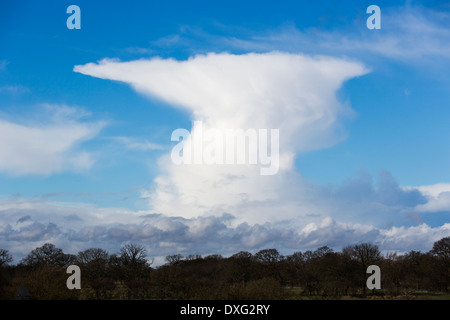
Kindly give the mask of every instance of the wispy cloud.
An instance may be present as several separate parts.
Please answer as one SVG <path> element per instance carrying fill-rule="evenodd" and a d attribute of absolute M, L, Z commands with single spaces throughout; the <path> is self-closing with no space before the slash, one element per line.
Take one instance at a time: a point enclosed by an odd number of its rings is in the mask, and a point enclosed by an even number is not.
<path fill-rule="evenodd" d="M 140 151 L 142 151 L 163 150 L 165 147 L 159 144 L 150 142 L 146 140 L 142 141 L 138 141 L 136 138 L 124 137 L 116 137 L 113 139 L 121 143 L 131 150 Z"/>
<path fill-rule="evenodd" d="M 149 48 L 139 47 L 130 47 L 126 48 L 119 51 L 129 54 L 140 55 L 146 55 L 155 54 L 156 52 L 156 51 Z"/>
<path fill-rule="evenodd" d="M 0 93 L 4 93 L 12 95 L 18 95 L 28 93 L 30 92 L 30 89 L 21 85 L 2 85 L 4 86 L 0 86 Z"/>
<path fill-rule="evenodd" d="M 363 61 L 369 58 L 378 57 L 387 58 L 407 63 L 411 62 L 436 63 L 436 59 L 448 59 L 450 55 L 450 14 L 446 12 L 441 12 L 430 9 L 408 5 L 408 6 L 382 8 L 382 29 L 374 31 L 365 28 L 365 20 L 359 18 L 345 26 L 328 29 L 309 28 L 299 29 L 293 22 L 287 22 L 274 29 L 253 31 L 241 29 L 237 31 L 235 26 L 228 27 L 222 24 L 220 35 L 207 32 L 196 27 L 183 26 L 178 33 L 169 35 L 152 42 L 153 47 L 164 49 L 175 48 L 188 50 L 190 55 L 208 51 L 219 52 L 226 51 L 235 53 L 256 52 L 264 52 L 276 50 L 293 53 L 320 54 L 353 57 Z"/>

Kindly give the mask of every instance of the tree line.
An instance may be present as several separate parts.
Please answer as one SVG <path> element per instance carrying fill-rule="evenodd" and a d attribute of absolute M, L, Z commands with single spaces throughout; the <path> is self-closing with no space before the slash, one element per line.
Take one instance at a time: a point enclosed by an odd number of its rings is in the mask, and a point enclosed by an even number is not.
<path fill-rule="evenodd" d="M 0 249 L 0 299 L 16 299 L 17 294 L 24 294 L 18 289 L 25 287 L 31 299 L 293 299 L 316 298 L 369 297 L 385 296 L 390 297 L 411 295 L 415 292 L 450 292 L 450 236 L 434 242 L 432 249 L 428 252 L 413 251 L 403 254 L 391 253 L 383 256 L 377 246 L 370 243 L 364 243 L 346 246 L 340 251 L 335 251 L 326 246 L 284 256 L 276 249 L 263 249 L 253 254 L 247 251 L 241 251 L 228 257 L 217 255 L 202 256 L 198 255 L 183 256 L 179 254 L 166 256 L 166 264 L 152 268 L 152 261 L 147 259 L 147 252 L 144 246 L 137 244 L 125 244 L 118 253 L 111 254 L 100 248 L 91 248 L 74 255 L 65 253 L 50 242 L 34 249 L 16 265 L 10 264 L 13 260 L 7 249 Z M 381 271 L 381 290 L 370 290 L 366 289 L 367 269 L 368 265 L 378 265 Z M 66 272 L 67 266 L 76 264 L 81 269 L 81 290 L 69 290 L 65 284 L 69 276 Z"/>

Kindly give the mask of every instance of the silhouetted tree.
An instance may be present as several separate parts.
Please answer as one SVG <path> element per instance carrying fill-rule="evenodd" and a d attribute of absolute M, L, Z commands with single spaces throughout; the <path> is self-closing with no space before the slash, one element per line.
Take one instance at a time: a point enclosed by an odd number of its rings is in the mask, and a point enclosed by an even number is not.
<path fill-rule="evenodd" d="M 167 256 L 166 257 L 165 259 L 169 265 L 173 265 L 179 263 L 181 260 L 182 262 L 183 256 L 180 254 L 176 254 Z"/>
<path fill-rule="evenodd" d="M 140 245 L 134 244 L 125 244 L 120 250 L 120 260 L 121 258 L 123 264 L 126 265 L 145 265 L 147 262 L 146 257 L 147 255 L 145 247 Z"/>
<path fill-rule="evenodd" d="M 343 249 L 343 253 L 346 254 L 359 263 L 361 272 L 360 275 L 361 276 L 360 281 L 363 286 L 364 295 L 366 291 L 366 287 L 364 279 L 366 278 L 366 271 L 368 266 L 371 265 L 376 264 L 380 262 L 382 258 L 381 253 L 377 245 L 375 245 L 368 243 L 359 244 L 348 246 Z"/>
<path fill-rule="evenodd" d="M 255 260 L 267 265 L 274 264 L 278 263 L 282 258 L 280 254 L 277 249 L 264 249 L 259 251 L 254 255 Z"/>
<path fill-rule="evenodd" d="M 7 292 L 7 288 L 11 280 L 11 272 L 10 268 L 8 268 L 9 263 L 13 261 L 13 259 L 12 255 L 10 255 L 8 250 L 4 249 L 0 249 L 0 299 L 4 299 L 6 298 L 8 294 Z"/>
<path fill-rule="evenodd" d="M 42 246 L 34 249 L 23 259 L 22 259 L 18 269 L 18 279 L 22 283 L 26 284 L 32 298 L 37 299 L 75 299 L 79 294 L 78 290 L 68 290 L 66 284 L 67 276 L 66 271 L 66 267 L 76 262 L 76 256 L 71 254 L 65 254 L 62 249 L 55 247 L 52 243 L 47 243 Z"/>
<path fill-rule="evenodd" d="M 322 246 L 315 250 L 312 254 L 314 258 L 319 259 L 320 259 L 331 253 L 333 253 L 333 250 L 327 246 Z"/>
<path fill-rule="evenodd" d="M 129 297 L 137 298 L 143 295 L 143 291 L 147 290 L 149 285 L 150 267 L 153 261 L 150 262 L 146 259 L 147 255 L 145 247 L 141 245 L 133 244 L 126 244 L 121 248 L 118 256 L 114 257 L 114 261 L 121 270 L 122 278 L 129 290 L 128 293 Z"/>
<path fill-rule="evenodd" d="M 406 280 L 409 287 L 419 289 L 429 285 L 425 280 L 428 270 L 426 270 L 425 260 L 424 257 L 426 255 L 418 251 L 411 250 L 411 251 L 402 256 L 402 261 L 404 265 L 404 269 L 406 274 Z"/>
<path fill-rule="evenodd" d="M 72 264 L 76 262 L 76 257 L 73 255 L 63 253 L 63 250 L 55 247 L 56 246 L 50 243 L 47 243 L 42 246 L 32 250 L 30 254 L 21 260 L 21 263 L 28 266 L 34 267 L 43 265 L 47 265 L 61 267 L 65 267 Z"/>
<path fill-rule="evenodd" d="M 267 277 L 270 278 L 274 278 L 280 281 L 281 277 L 280 271 L 278 265 L 284 258 L 278 251 L 277 249 L 264 249 L 257 252 L 254 256 L 255 261 L 260 263 L 262 268 L 262 273 L 261 278 Z"/>
<path fill-rule="evenodd" d="M 80 251 L 77 256 L 77 262 L 82 270 L 83 278 L 83 284 L 87 297 L 90 297 L 87 288 L 91 288 L 95 299 L 106 299 L 111 298 L 111 294 L 107 294 L 114 288 L 114 280 L 109 274 L 108 269 L 109 253 L 101 248 L 90 248 L 83 251 Z"/>
<path fill-rule="evenodd" d="M 8 250 L 0 248 L 0 267 L 7 266 L 9 263 L 13 261 L 13 257 L 10 255 Z"/>
<path fill-rule="evenodd" d="M 447 260 L 445 261 L 450 261 L 450 237 L 445 237 L 434 243 L 432 248 L 431 253 L 437 256 L 442 259 Z"/>
<path fill-rule="evenodd" d="M 380 267 L 382 271 L 383 287 L 389 290 L 390 293 L 396 295 L 400 294 L 402 288 L 408 287 L 405 280 L 408 270 L 405 270 L 409 264 L 407 259 L 406 261 L 404 256 L 400 256 L 395 252 L 389 253 L 383 261 Z"/>
<path fill-rule="evenodd" d="M 426 253 L 411 251 L 405 254 L 390 253 L 383 258 L 377 246 L 369 243 L 350 245 L 337 252 L 326 246 L 303 252 L 298 251 L 284 257 L 277 249 L 263 249 L 254 254 L 246 251 L 241 251 L 227 258 L 217 255 L 202 256 L 174 254 L 166 257 L 167 263 L 154 269 L 151 268 L 152 261 L 148 261 L 145 246 L 133 244 L 124 245 L 117 254 L 111 254 L 100 248 L 92 248 L 79 252 L 76 256 L 65 253 L 60 249 L 49 243 L 35 249 L 16 266 L 9 265 L 12 259 L 7 250 L 0 250 L 0 298 L 13 298 L 19 287 L 25 283 L 33 299 L 239 299 L 267 299 L 298 298 L 305 294 L 313 296 L 336 297 L 344 295 L 352 295 L 366 289 L 367 267 L 372 264 L 380 266 L 382 273 L 382 289 L 376 294 L 403 295 L 408 294 L 408 298 L 415 294 L 412 290 L 421 289 L 437 291 L 448 290 L 450 270 L 450 236 L 435 242 L 432 250 Z M 70 264 L 78 264 L 82 272 L 82 290 L 68 290 L 66 286 L 67 275 L 66 268 Z"/>
<path fill-rule="evenodd" d="M 241 251 L 235 254 L 234 254 L 228 258 L 228 266 L 227 277 L 229 282 L 233 283 L 237 283 L 243 286 L 250 280 L 254 272 L 254 260 L 253 256 L 250 252 L 246 251 Z"/>
<path fill-rule="evenodd" d="M 293 286 L 299 286 L 304 283 L 305 267 L 304 257 L 302 252 L 298 251 L 299 252 L 295 252 L 291 255 L 286 256 L 285 260 L 286 264 L 285 271 L 285 278 L 288 285 Z"/>
<path fill-rule="evenodd" d="M 95 261 L 107 261 L 109 258 L 109 253 L 106 251 L 100 248 L 90 248 L 83 251 L 80 251 L 77 256 L 77 261 L 81 263 L 86 264 Z"/>
<path fill-rule="evenodd" d="M 438 277 L 439 286 L 444 290 L 447 291 L 449 290 L 450 278 L 450 237 L 445 237 L 434 243 L 431 251 L 429 252 L 436 257 L 435 272 Z"/>

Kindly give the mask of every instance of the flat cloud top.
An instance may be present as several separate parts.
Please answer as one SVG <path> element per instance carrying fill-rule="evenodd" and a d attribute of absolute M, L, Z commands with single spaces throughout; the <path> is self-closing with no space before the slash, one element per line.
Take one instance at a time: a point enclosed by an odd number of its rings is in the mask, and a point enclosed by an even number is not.
<path fill-rule="evenodd" d="M 174 106 L 184 108 L 190 111 L 194 119 L 202 121 L 215 128 L 232 127 L 243 128 L 247 127 L 258 128 L 285 128 L 292 131 L 295 126 L 303 126 L 323 120 L 323 127 L 327 124 L 342 106 L 335 101 L 334 93 L 346 79 L 365 74 L 369 71 L 360 63 L 322 56 L 314 57 L 297 54 L 270 52 L 262 54 L 251 53 L 242 55 L 235 55 L 226 53 L 201 55 L 194 56 L 184 61 L 156 58 L 124 62 L 109 59 L 105 59 L 96 64 L 92 63 L 75 66 L 73 71 L 99 78 L 125 82 L 141 93 L 160 99 Z"/>

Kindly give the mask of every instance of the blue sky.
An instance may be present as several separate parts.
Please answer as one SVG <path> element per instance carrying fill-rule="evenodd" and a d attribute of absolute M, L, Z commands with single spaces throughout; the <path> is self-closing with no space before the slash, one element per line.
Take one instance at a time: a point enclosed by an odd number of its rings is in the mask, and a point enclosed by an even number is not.
<path fill-rule="evenodd" d="M 176 253 L 228 253 L 274 246 L 290 251 L 301 250 L 321 244 L 336 248 L 352 242 L 373 241 L 386 250 L 428 250 L 433 241 L 450 234 L 450 170 L 449 125 L 450 81 L 448 75 L 450 60 L 450 4 L 444 1 L 170 1 L 129 1 L 125 2 L 81 1 L 5 1 L 0 6 L 0 132 L 0 235 L 0 244 L 18 256 L 45 242 L 51 242 L 73 251 L 91 247 L 105 247 L 113 251 L 129 240 L 149 245 L 150 254 L 160 257 Z M 183 64 L 205 73 L 214 81 L 234 81 L 268 67 L 258 61 L 272 61 L 282 66 L 299 56 L 301 61 L 320 56 L 324 58 L 317 63 L 306 63 L 305 72 L 311 72 L 312 91 L 326 104 L 320 114 L 333 114 L 321 122 L 328 130 L 317 127 L 292 128 L 288 149 L 295 154 L 294 164 L 277 176 L 264 180 L 248 172 L 239 172 L 244 179 L 232 188 L 236 193 L 215 187 L 226 172 L 172 166 L 164 162 L 173 145 L 169 137 L 176 128 L 190 129 L 203 101 L 182 92 L 197 93 L 207 84 L 195 78 L 196 73 L 187 73 L 188 82 L 180 84 L 173 81 L 174 75 L 183 74 Z M 207 114 L 232 122 L 242 120 L 240 112 L 271 112 L 255 105 L 241 105 L 236 114 L 218 109 Z M 370 30 L 366 27 L 367 7 L 372 4 L 381 7 L 382 29 Z M 280 72 L 280 81 L 261 79 L 272 85 L 264 99 L 276 96 L 275 87 L 289 87 L 288 78 L 303 80 L 301 75 Z M 81 8 L 81 30 L 68 30 L 66 8 L 73 3 Z M 279 120 L 292 118 L 301 121 L 301 116 L 279 107 Z M 233 98 L 234 91 L 225 89 L 210 94 Z M 336 86 L 318 88 L 330 78 L 336 77 Z M 222 74 L 212 67 L 222 63 L 230 70 Z M 322 79 L 316 73 L 325 66 L 331 74 Z M 248 70 L 236 67 L 243 56 Z M 155 84 L 147 84 L 146 78 L 161 77 Z M 135 71 L 128 70 L 138 61 L 144 61 Z M 262 97 L 249 95 L 246 101 L 256 101 Z M 173 70 L 170 61 L 178 61 Z"/>

